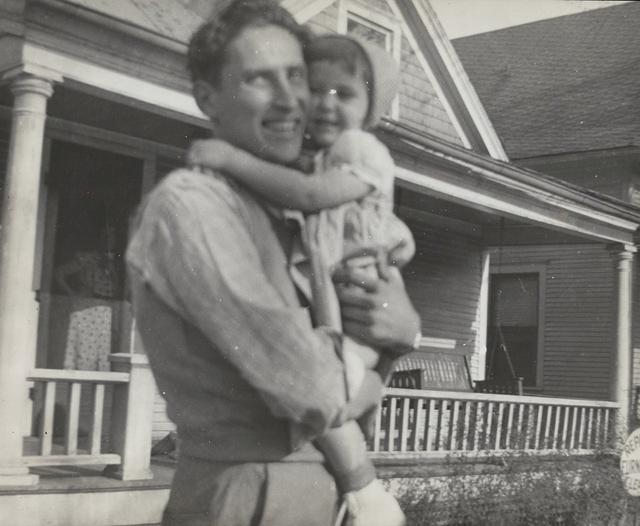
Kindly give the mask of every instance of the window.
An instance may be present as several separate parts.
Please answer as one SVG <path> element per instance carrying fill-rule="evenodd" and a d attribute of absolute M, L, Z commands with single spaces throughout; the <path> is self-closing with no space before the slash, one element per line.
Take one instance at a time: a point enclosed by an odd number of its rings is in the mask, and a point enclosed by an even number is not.
<path fill-rule="evenodd" d="M 401 30 L 393 18 L 370 7 L 354 2 L 343 0 L 340 4 L 340 8 L 338 20 L 338 32 L 355 36 L 378 45 L 393 55 L 396 60 L 400 65 L 401 51 Z M 391 105 L 389 116 L 395 119 L 399 119 L 399 99 L 397 95 Z"/>
<path fill-rule="evenodd" d="M 540 272 L 503 272 L 491 274 L 490 285 L 486 374 L 487 378 L 493 378 L 499 381 L 512 379 L 513 375 L 523 377 L 525 387 L 537 387 L 540 382 L 540 356 L 541 342 L 540 333 L 541 289 Z"/>
<path fill-rule="evenodd" d="M 381 47 L 387 51 L 392 52 L 392 31 L 383 27 L 368 21 L 365 19 L 349 13 L 347 16 L 347 34 L 353 35 L 365 40 L 373 43 Z"/>

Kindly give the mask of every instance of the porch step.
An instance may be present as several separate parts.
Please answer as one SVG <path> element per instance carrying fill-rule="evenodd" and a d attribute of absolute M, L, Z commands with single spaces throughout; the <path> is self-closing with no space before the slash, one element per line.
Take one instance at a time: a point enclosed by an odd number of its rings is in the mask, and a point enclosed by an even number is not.
<path fill-rule="evenodd" d="M 33 469 L 40 477 L 39 483 L 35 486 L 27 488 L 12 488 L 6 487 L 0 489 L 0 508 L 2 517 L 11 517 L 12 526 L 130 526 L 158 526 L 168 497 L 174 470 L 173 465 L 153 463 L 152 468 L 154 479 L 145 481 L 122 481 L 108 478 L 101 475 L 101 469 L 98 465 L 84 468 L 70 467 Z"/>

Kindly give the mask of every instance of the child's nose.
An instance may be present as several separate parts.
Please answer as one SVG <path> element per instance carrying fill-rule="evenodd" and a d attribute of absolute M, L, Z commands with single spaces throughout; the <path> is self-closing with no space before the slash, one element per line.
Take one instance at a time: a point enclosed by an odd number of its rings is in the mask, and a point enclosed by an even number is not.
<path fill-rule="evenodd" d="M 328 89 L 323 91 L 320 96 L 320 105 L 324 108 L 332 108 L 335 103 L 336 96 L 338 91 L 332 88 L 333 89 Z"/>

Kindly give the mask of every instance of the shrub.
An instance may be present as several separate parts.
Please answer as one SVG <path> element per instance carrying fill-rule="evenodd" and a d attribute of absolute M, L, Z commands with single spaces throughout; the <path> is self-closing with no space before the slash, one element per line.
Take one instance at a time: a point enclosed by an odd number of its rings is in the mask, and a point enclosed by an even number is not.
<path fill-rule="evenodd" d="M 475 474 L 471 463 L 449 458 L 450 476 L 415 480 L 401 482 L 396 492 L 407 515 L 407 526 L 440 525 L 445 526 L 580 526 L 607 526 L 618 524 L 625 511 L 637 504 L 626 497 L 622 483 L 617 459 L 610 455 L 600 455 L 579 460 L 566 457 L 542 458 L 521 453 L 507 458 L 497 457 L 487 459 L 487 463 L 495 468 Z"/>

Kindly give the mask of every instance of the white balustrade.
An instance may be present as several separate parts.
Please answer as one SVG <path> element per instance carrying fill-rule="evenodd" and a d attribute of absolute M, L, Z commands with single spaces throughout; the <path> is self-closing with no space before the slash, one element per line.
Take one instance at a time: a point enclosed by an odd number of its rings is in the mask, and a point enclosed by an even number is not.
<path fill-rule="evenodd" d="M 537 455 L 560 453 L 575 455 L 591 454 L 612 446 L 610 433 L 614 429 L 619 405 L 614 402 L 534 396 L 527 396 L 389 388 L 378 414 L 371 448 L 373 457 L 414 458 L 442 458 L 448 456 L 475 456 L 506 455 L 518 452 Z"/>
<path fill-rule="evenodd" d="M 23 455 L 23 461 L 27 466 L 86 465 L 106 465 L 105 473 L 124 480 L 134 480 L 151 478 L 150 464 L 151 430 L 153 395 L 153 381 L 146 356 L 142 354 L 111 354 L 113 372 L 47 369 L 33 369 L 28 378 L 42 395 L 38 434 L 38 454 Z M 106 405 L 110 407 L 110 451 L 103 451 L 103 420 Z M 85 439 L 79 442 L 81 413 L 81 407 L 90 407 L 90 427 Z M 54 431 L 64 416 L 64 435 L 61 443 L 54 443 Z M 66 403 L 61 404 L 67 415 L 56 414 L 56 396 L 66 392 Z M 113 394 L 113 403 L 104 396 L 109 385 Z"/>

